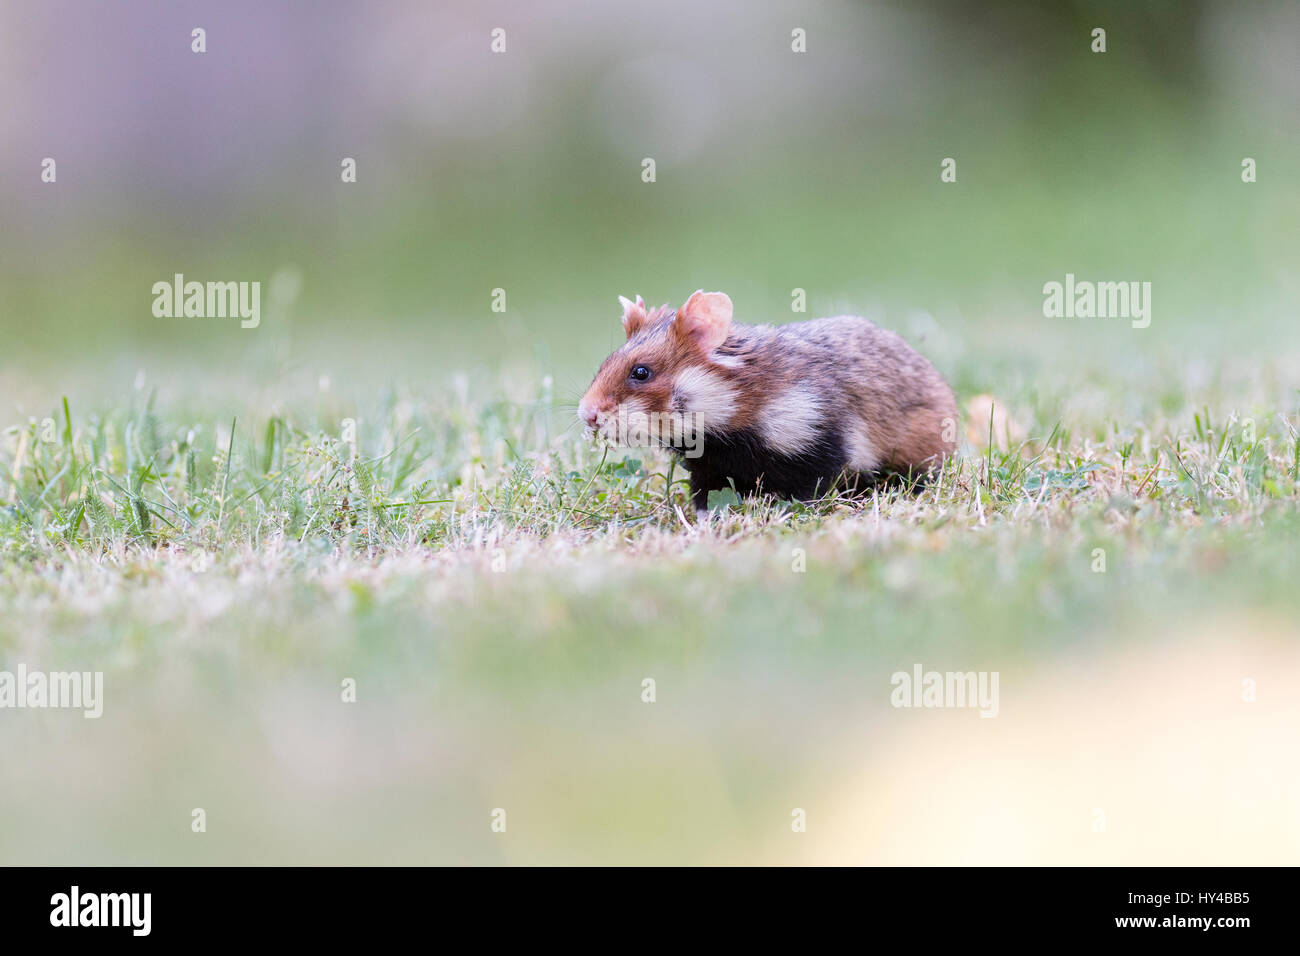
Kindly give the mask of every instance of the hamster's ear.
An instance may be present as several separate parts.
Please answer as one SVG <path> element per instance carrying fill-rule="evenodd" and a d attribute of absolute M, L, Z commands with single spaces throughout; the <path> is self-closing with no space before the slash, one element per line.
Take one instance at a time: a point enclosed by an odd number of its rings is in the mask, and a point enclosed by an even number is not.
<path fill-rule="evenodd" d="M 622 296 L 618 298 L 623 311 L 622 322 L 627 338 L 631 338 L 646 322 L 647 316 L 643 299 L 639 294 L 634 303 Z"/>
<path fill-rule="evenodd" d="M 725 342 L 731 328 L 733 311 L 732 301 L 724 292 L 705 292 L 701 290 L 693 294 L 678 312 L 673 322 L 674 330 L 691 341 L 698 348 L 707 354 Z"/>

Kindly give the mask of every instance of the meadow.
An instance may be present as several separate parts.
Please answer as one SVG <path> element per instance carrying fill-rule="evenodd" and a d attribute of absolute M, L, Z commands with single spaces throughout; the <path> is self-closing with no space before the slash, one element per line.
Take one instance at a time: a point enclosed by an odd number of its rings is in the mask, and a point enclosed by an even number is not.
<path fill-rule="evenodd" d="M 1297 533 L 1300 529 L 1300 257 L 1295 4 L 946 4 L 687 2 L 337 3 L 59 3 L 0 6 L 0 39 L 10 70 L 0 92 L 0 355 L 0 679 L 17 670 L 103 672 L 103 711 L 0 708 L 0 863 L 876 863 L 1293 864 L 1300 855 Z M 578 428 L 576 401 L 620 335 L 618 295 L 679 303 L 697 288 L 727 291 L 744 323 L 857 313 L 899 333 L 951 381 L 963 412 L 960 452 L 928 488 L 797 502 L 714 496 L 705 520 L 687 508 L 685 473 L 659 451 L 600 447 Z M 997 717 L 965 707 L 895 706 L 896 677 L 919 672 L 998 675 Z M 257 294 L 257 316 L 195 317 L 157 298 L 177 277 Z M 1140 316 L 1052 302 L 1074 284 L 1142 289 Z"/>
<path fill-rule="evenodd" d="M 929 488 L 802 503 L 714 494 L 706 521 L 690 512 L 682 470 L 660 452 L 594 445 L 550 379 L 475 387 L 459 376 L 440 386 L 345 390 L 305 373 L 277 383 L 218 404 L 138 379 L 125 400 L 84 407 L 62 399 L 1 433 L 0 646 L 8 663 L 105 673 L 104 716 L 33 710 L 0 726 L 8 759 L 0 853 L 12 862 L 1261 862 L 1293 859 L 1300 829 L 1282 822 L 1298 781 L 1282 760 L 1295 716 L 1296 540 L 1300 486 L 1296 370 L 1281 362 L 1224 366 L 1209 378 L 1158 368 L 1162 390 L 1138 389 L 1151 367 L 1083 368 L 1040 386 L 975 401 L 960 453 Z M 892 707 L 891 675 L 914 667 L 1001 674 L 1000 714 Z M 981 372 L 975 362 L 955 377 L 968 402 Z M 807 814 L 807 833 L 791 832 L 795 808 Z M 204 809 L 207 832 L 191 831 L 193 809 Z M 497 808 L 507 811 L 507 833 L 490 829 Z"/>

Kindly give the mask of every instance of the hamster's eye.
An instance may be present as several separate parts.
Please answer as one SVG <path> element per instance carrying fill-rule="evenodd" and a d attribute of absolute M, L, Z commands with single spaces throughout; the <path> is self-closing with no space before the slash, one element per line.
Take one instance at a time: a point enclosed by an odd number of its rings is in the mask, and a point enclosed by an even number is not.
<path fill-rule="evenodd" d="M 637 365 L 632 368 L 629 374 L 630 378 L 635 381 L 642 382 L 649 380 L 652 375 L 652 371 L 647 366 L 641 365 Z"/>

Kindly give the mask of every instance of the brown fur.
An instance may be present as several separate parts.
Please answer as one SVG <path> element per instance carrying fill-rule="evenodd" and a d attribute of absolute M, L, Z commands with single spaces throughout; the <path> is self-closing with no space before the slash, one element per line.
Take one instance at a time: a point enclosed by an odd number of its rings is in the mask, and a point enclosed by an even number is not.
<path fill-rule="evenodd" d="M 627 342 L 604 361 L 582 403 L 580 414 L 611 414 L 624 402 L 648 412 L 692 412 L 692 400 L 730 412 L 709 422 L 705 434 L 760 433 L 785 456 L 799 459 L 801 441 L 813 431 L 811 423 L 841 436 L 843 446 L 838 453 L 819 443 L 819 453 L 844 459 L 826 464 L 839 470 L 919 474 L 938 465 L 955 450 L 957 410 L 951 389 L 931 364 L 895 334 L 858 317 L 844 316 L 778 326 L 749 326 L 731 322 L 731 300 L 719 293 L 695 293 L 679 311 L 665 306 L 646 311 L 643 301 L 624 302 Z M 650 381 L 634 382 L 628 375 L 639 364 L 654 370 Z M 705 372 L 705 388 L 683 395 L 678 383 L 700 380 Z"/>

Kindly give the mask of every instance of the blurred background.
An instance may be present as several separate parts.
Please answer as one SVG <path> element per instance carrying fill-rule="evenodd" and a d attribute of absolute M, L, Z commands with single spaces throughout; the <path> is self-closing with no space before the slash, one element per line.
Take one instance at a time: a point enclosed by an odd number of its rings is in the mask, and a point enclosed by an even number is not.
<path fill-rule="evenodd" d="M 28 419 L 63 422 L 129 472 L 131 435 L 172 447 L 194 428 L 207 489 L 228 447 L 254 477 L 267 418 L 282 416 L 324 447 L 346 416 L 361 419 L 363 454 L 383 455 L 417 430 L 420 466 L 456 490 L 513 481 L 507 438 L 534 433 L 526 402 L 575 400 L 620 335 L 618 294 L 677 303 L 698 287 L 728 291 L 742 321 L 781 321 L 852 311 L 905 333 L 967 397 L 995 393 L 1039 439 L 1063 419 L 1079 463 L 1100 443 L 1112 463 L 1139 443 L 1195 432 L 1213 468 L 1229 414 L 1252 413 L 1278 461 L 1294 439 L 1300 290 L 1300 5 L 1293 2 L 582 2 L 0 1 L 0 440 L 17 476 Z M 294 541 L 240 512 L 246 548 L 192 534 L 193 551 L 64 547 L 11 509 L 0 580 L 0 665 L 107 670 L 104 719 L 54 711 L 0 714 L 0 859 L 22 863 L 477 862 L 1294 863 L 1300 848 L 1300 779 L 1293 760 L 1299 681 L 1294 497 L 1280 478 L 1272 493 L 1179 510 L 1151 492 L 1138 506 L 1081 493 L 1047 518 L 1015 502 L 993 515 L 856 514 L 711 551 L 684 533 L 580 544 L 521 534 L 505 576 L 489 567 L 490 541 L 375 556 L 318 528 Z M 914 663 L 1002 673 L 1001 717 L 889 708 L 888 675 Z M 1043 286 L 1065 277 L 1153 283 L 1152 322 L 1043 318 Z M 154 317 L 152 286 L 178 273 L 197 281 L 261 281 L 262 322 Z M 1086 557 L 1098 539 L 1111 551 L 1112 571 L 1094 575 Z M 593 453 L 572 436 L 564 461 L 595 472 Z M 495 806 L 511 808 L 510 841 L 487 830 Z M 339 675 L 359 678 L 360 705 L 339 704 Z M 791 807 L 809 810 L 808 839 L 792 844 Z M 790 541 L 809 547 L 809 573 L 791 575 Z M 188 831 L 193 806 L 212 814 L 208 840 Z M 647 673 L 661 681 L 655 709 L 638 699 Z M 54 468 L 27 483 L 38 505 Z M 792 289 L 806 290 L 807 315 L 791 313 Z M 1259 700 L 1243 703 L 1241 680 L 1259 680 Z M 191 53 L 193 28 L 206 30 L 206 54 Z M 341 182 L 343 159 L 356 159 L 357 182 Z"/>
<path fill-rule="evenodd" d="M 939 367 L 975 389 L 1000 369 L 1068 347 L 1079 361 L 1170 352 L 1187 359 L 1274 349 L 1296 320 L 1300 206 L 1300 73 L 1295 56 L 1300 10 L 1295 3 L 1106 3 L 608 2 L 185 2 L 146 0 L 117 4 L 57 1 L 0 4 L 0 334 L 7 368 L 86 365 L 65 389 L 96 372 L 177 371 L 176 363 L 265 380 L 317 360 L 339 378 L 472 370 L 557 373 L 569 398 L 617 338 L 617 294 L 678 302 L 699 286 L 729 291 L 743 320 L 788 321 L 792 288 L 807 290 L 809 316 L 851 310 L 936 342 Z M 1044 320 L 1041 287 L 1070 271 L 1082 278 L 1152 281 L 1154 322 L 1138 335 L 1120 321 Z M 263 281 L 263 325 L 153 317 L 151 285 L 179 272 L 192 279 Z M 1242 184 L 1242 158 L 1256 159 L 1259 183 Z M 955 185 L 938 179 L 944 157 L 958 161 Z M 57 160 L 57 184 L 40 182 L 43 158 Z M 1091 53 L 1092 28 L 1107 30 L 1107 53 Z M 191 53 L 192 28 L 206 29 L 207 53 Z M 357 160 L 357 183 L 341 182 L 342 158 Z M 805 29 L 807 53 L 791 52 L 793 29 Z M 491 30 L 505 29 L 506 52 L 491 52 Z M 641 181 L 645 157 L 656 160 L 656 183 Z M 506 312 L 491 311 L 496 288 L 506 290 Z"/>

